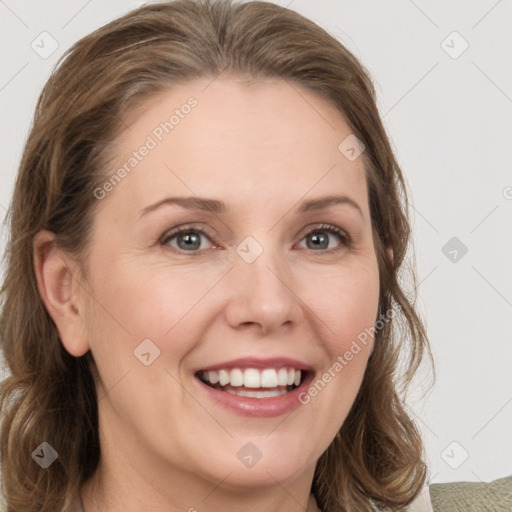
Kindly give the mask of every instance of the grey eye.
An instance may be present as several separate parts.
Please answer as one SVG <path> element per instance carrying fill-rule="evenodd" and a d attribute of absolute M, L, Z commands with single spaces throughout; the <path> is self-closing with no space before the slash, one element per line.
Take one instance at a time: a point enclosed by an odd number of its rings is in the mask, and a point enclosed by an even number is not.
<path fill-rule="evenodd" d="M 170 245 L 180 250 L 187 252 L 193 252 L 201 249 L 201 237 L 209 238 L 208 236 L 200 230 L 187 228 L 189 229 L 184 229 L 171 233 L 163 240 L 163 244 Z M 170 242 L 176 239 L 176 243 L 172 243 Z"/>

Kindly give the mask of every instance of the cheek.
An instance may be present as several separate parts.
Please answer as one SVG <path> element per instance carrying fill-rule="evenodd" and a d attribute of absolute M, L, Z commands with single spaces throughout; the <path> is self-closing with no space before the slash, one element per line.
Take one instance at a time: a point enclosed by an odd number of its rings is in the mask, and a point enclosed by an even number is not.
<path fill-rule="evenodd" d="M 361 265 L 343 269 L 320 280 L 316 280 L 316 284 L 309 291 L 309 303 L 316 316 L 323 325 L 322 329 L 325 334 L 324 343 L 332 360 L 349 349 L 353 340 L 364 337 L 364 333 L 374 326 L 378 312 L 379 296 L 379 276 L 376 262 L 368 262 L 368 265 Z M 369 349 L 372 344 L 372 340 L 369 336 L 366 341 Z"/>
<path fill-rule="evenodd" d="M 308 389 L 299 396 L 299 400 L 310 411 L 310 415 L 316 418 L 316 427 L 321 434 L 318 438 L 318 452 L 325 450 L 341 427 L 350 411 L 361 385 L 368 360 L 373 347 L 373 330 L 378 312 L 379 292 L 379 277 L 376 261 L 369 258 L 363 265 L 353 265 L 316 281 L 315 285 L 310 287 L 309 299 L 316 321 L 317 330 L 322 330 L 322 348 L 325 354 L 324 363 L 315 376 Z"/>
<path fill-rule="evenodd" d="M 196 332 L 200 332 L 204 327 L 201 323 L 201 299 L 217 280 L 219 276 L 211 275 L 205 278 L 204 273 L 188 272 L 182 268 L 177 268 L 172 271 L 168 268 L 162 269 L 154 265 L 136 265 L 133 258 L 109 257 L 113 263 L 107 266 L 98 256 L 94 269 L 87 319 L 92 351 L 97 359 L 107 358 L 115 351 L 124 362 L 130 365 L 135 361 L 133 352 L 144 339 L 151 339 L 161 351 L 162 356 L 172 347 L 172 358 L 178 360 L 192 347 Z M 183 330 L 187 326 L 185 336 Z M 190 331 L 192 325 L 195 332 Z"/>

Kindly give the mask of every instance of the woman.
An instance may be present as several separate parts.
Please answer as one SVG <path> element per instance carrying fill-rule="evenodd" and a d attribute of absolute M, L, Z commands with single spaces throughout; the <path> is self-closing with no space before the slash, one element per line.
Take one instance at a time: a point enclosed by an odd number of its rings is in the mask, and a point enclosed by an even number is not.
<path fill-rule="evenodd" d="M 417 498 L 427 477 L 420 434 L 402 404 L 402 393 L 429 348 L 424 328 L 399 280 L 410 235 L 403 178 L 378 115 L 372 82 L 358 61 L 325 31 L 293 11 L 266 2 L 236 3 L 181 0 L 143 6 L 86 36 L 68 51 L 42 92 L 21 163 L 10 213 L 10 234 L 1 322 L 2 349 L 11 374 L 1 387 L 2 411 L 1 452 L 3 493 L 9 511 L 131 510 L 359 511 L 403 509 Z M 405 375 L 398 374 L 398 362 L 406 356 Z"/>

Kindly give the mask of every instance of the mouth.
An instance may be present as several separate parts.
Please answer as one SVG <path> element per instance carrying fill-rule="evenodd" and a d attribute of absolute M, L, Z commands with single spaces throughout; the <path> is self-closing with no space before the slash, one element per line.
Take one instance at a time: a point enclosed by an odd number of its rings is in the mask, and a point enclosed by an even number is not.
<path fill-rule="evenodd" d="M 287 357 L 244 357 L 204 367 L 196 368 L 193 373 L 194 379 L 198 385 L 198 390 L 205 398 L 234 413 L 241 416 L 256 418 L 271 418 L 286 415 L 304 405 L 300 399 L 301 394 L 309 387 L 316 374 L 314 368 L 302 361 Z"/>
<path fill-rule="evenodd" d="M 202 383 L 218 391 L 225 392 L 235 396 L 259 399 L 272 398 L 288 394 L 298 388 L 307 379 L 309 371 L 289 366 L 281 366 L 279 367 L 255 368 L 221 368 L 213 370 L 199 370 L 195 375 Z"/>

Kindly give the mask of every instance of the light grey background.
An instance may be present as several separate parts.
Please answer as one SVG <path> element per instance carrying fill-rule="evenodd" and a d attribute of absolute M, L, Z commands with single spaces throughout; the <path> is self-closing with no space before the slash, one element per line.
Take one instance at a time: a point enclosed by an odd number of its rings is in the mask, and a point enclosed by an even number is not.
<path fill-rule="evenodd" d="M 429 396 L 421 399 L 422 379 L 416 381 L 409 402 L 425 440 L 431 482 L 462 480 L 486 482 L 512 473 L 512 390 L 510 373 L 512 358 L 512 172 L 512 30 L 512 6 L 510 0 L 452 1 L 386 1 L 285 0 L 274 2 L 305 14 L 343 42 L 371 72 L 377 86 L 379 107 L 408 183 L 418 272 L 418 307 L 426 322 L 437 366 L 438 380 Z M 3 216 L 10 200 L 17 167 L 38 95 L 58 57 L 80 37 L 144 2 L 113 0 L 33 1 L 0 0 L 0 36 L 1 40 L 0 85 L 1 125 L 0 210 Z M 41 32 L 47 31 L 59 46 L 48 58 L 43 58 L 31 48 L 32 41 L 43 49 Z M 455 245 L 442 249 L 455 236 Z M 461 242 L 469 249 L 463 256 Z M 51 50 L 49 38 L 43 46 Z"/>

